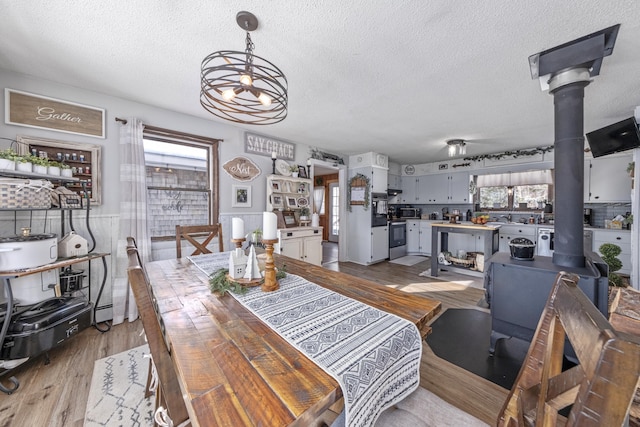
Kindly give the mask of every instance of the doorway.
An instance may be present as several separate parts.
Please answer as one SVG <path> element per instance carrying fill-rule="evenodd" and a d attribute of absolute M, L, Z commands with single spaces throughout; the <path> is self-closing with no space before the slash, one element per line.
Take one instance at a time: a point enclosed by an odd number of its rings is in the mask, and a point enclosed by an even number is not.
<path fill-rule="evenodd" d="M 340 195 L 338 181 L 329 182 L 327 204 L 328 218 L 328 236 L 327 241 L 337 243 L 339 239 L 340 219 L 339 206 L 340 208 Z"/>

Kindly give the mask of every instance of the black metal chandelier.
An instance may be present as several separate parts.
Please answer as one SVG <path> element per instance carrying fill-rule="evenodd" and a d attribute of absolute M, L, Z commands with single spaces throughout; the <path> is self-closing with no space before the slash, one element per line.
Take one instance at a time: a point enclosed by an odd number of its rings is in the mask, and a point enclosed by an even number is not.
<path fill-rule="evenodd" d="M 286 118 L 288 105 L 287 80 L 282 71 L 271 62 L 253 54 L 254 45 L 249 34 L 258 27 L 258 19 L 251 12 L 242 11 L 237 13 L 236 20 L 239 26 L 246 31 L 246 48 L 244 52 L 227 50 L 214 52 L 206 57 L 202 62 L 200 103 L 205 109 L 214 115 L 223 119 L 243 124 L 268 125 L 278 123 Z"/>

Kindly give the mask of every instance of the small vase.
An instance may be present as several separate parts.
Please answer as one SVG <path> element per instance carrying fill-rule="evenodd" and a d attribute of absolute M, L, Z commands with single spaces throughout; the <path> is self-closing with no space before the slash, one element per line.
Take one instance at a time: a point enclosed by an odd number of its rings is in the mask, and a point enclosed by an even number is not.
<path fill-rule="evenodd" d="M 26 172 L 32 172 L 32 163 L 30 162 L 18 162 L 16 165 L 16 169 L 17 171 Z"/>
<path fill-rule="evenodd" d="M 0 169 L 5 170 L 15 170 L 15 163 L 13 160 L 5 159 L 0 159 Z"/>
<path fill-rule="evenodd" d="M 39 165 L 33 165 L 33 172 L 39 174 L 47 174 L 47 166 Z"/>
<path fill-rule="evenodd" d="M 311 226 L 314 227 L 319 227 L 319 216 L 317 213 L 313 213 L 312 215 Z"/>
<path fill-rule="evenodd" d="M 292 172 L 292 177 L 294 178 L 298 178 L 299 174 L 299 172 Z"/>

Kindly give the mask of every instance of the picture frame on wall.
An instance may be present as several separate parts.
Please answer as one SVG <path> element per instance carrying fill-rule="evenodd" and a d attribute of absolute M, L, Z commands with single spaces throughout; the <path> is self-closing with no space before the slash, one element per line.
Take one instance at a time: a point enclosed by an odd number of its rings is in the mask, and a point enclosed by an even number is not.
<path fill-rule="evenodd" d="M 298 166 L 298 177 L 301 178 L 308 178 L 307 172 L 307 168 L 305 166 L 299 165 Z"/>
<path fill-rule="evenodd" d="M 232 207 L 251 207 L 251 186 L 241 185 L 233 185 L 232 190 L 233 188 L 232 195 Z"/>
<path fill-rule="evenodd" d="M 271 186 L 272 184 L 272 191 L 279 192 L 281 191 L 281 185 L 280 181 L 273 180 Z"/>

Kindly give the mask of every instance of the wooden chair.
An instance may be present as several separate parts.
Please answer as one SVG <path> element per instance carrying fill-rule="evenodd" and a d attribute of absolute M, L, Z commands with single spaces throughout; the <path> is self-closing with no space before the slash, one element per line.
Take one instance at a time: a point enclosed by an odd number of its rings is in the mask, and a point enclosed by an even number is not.
<path fill-rule="evenodd" d="M 127 237 L 127 250 L 129 263 L 127 272 L 129 280 L 143 325 L 154 364 L 157 372 L 159 383 L 156 394 L 156 409 L 161 406 L 165 408 L 174 425 L 178 426 L 189 418 L 186 406 L 182 396 L 177 376 L 173 366 L 168 346 L 164 339 L 160 322 L 155 310 L 154 303 L 155 302 L 146 273 L 142 266 L 135 242 L 132 237 Z"/>
<path fill-rule="evenodd" d="M 577 287 L 578 276 L 561 272 L 557 276 L 521 370 L 498 418 L 498 426 L 511 427 L 564 425 L 568 426 L 622 426 L 635 391 L 640 373 L 640 340 L 637 336 L 615 331 L 606 319 Z M 574 367 L 562 372 L 565 336 L 569 339 L 580 363 Z M 572 404 L 567 419 L 557 413 Z"/>
<path fill-rule="evenodd" d="M 195 255 L 213 253 L 207 247 L 212 240 L 217 236 L 218 240 L 219 252 L 224 252 L 223 245 L 222 227 L 220 223 L 216 224 L 210 225 L 181 226 L 176 224 L 176 248 L 177 258 L 182 258 L 182 240 L 184 239 L 193 245 L 195 249 L 191 255 Z M 204 240 L 198 240 L 195 238 L 201 238 L 204 237 Z"/>

